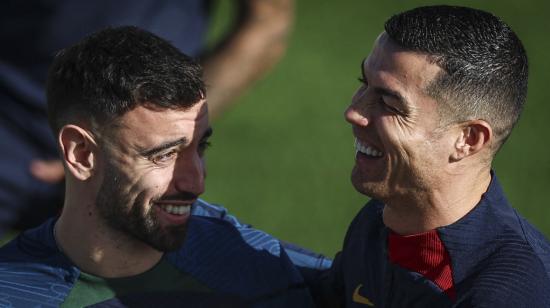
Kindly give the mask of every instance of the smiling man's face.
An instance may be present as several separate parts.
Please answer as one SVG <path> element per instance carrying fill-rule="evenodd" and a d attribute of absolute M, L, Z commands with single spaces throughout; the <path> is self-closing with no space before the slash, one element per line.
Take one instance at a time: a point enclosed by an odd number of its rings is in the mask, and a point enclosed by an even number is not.
<path fill-rule="evenodd" d="M 207 109 L 205 101 L 201 101 L 187 109 L 154 109 L 140 106 L 124 114 L 103 138 L 102 147 L 102 172 L 103 180 L 97 195 L 96 204 L 100 216 L 107 226 L 142 241 L 160 251 L 171 251 L 180 247 L 185 237 L 191 206 L 204 191 L 205 168 L 203 155 L 208 144 L 207 140 L 211 133 L 208 121 Z"/>
<path fill-rule="evenodd" d="M 455 135 L 446 128 L 440 127 L 436 101 L 426 93 L 426 88 L 440 71 L 439 67 L 430 61 L 426 55 L 403 50 L 384 33 L 377 40 L 372 52 L 362 65 L 362 82 L 345 114 L 346 120 L 351 123 L 356 141 L 356 161 L 352 174 L 352 182 L 359 192 L 386 202 L 405 202 L 437 187 L 438 173 L 443 172 L 453 148 Z"/>

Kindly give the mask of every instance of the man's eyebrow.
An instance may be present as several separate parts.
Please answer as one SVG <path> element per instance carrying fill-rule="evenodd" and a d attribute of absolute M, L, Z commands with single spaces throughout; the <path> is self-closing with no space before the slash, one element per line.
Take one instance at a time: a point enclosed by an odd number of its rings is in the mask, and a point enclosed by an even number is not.
<path fill-rule="evenodd" d="M 188 142 L 188 139 L 185 137 L 172 141 L 167 142 L 160 145 L 154 148 L 141 151 L 139 151 L 139 154 L 145 157 L 148 157 L 152 155 L 163 151 L 172 147 L 174 147 Z"/>

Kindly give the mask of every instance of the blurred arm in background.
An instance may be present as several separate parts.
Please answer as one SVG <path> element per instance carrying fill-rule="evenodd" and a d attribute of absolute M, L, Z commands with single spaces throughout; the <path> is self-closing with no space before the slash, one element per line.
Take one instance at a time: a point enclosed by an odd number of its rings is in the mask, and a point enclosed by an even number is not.
<path fill-rule="evenodd" d="M 279 60 L 286 50 L 288 38 L 292 26 L 294 7 L 293 0 L 272 0 L 268 1 L 246 0 L 241 0 L 237 2 L 239 6 L 235 30 L 231 33 L 212 50 L 202 57 L 205 71 L 205 80 L 210 87 L 207 94 L 211 120 L 221 115 L 226 109 L 232 105 L 239 96 L 257 80 L 267 73 Z"/>

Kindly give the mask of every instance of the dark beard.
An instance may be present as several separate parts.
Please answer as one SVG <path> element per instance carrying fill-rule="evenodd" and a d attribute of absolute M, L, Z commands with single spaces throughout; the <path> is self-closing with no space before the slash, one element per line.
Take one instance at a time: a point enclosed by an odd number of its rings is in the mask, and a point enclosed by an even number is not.
<path fill-rule="evenodd" d="M 100 217 L 105 221 L 108 226 L 125 234 L 130 237 L 138 239 L 159 251 L 164 252 L 174 251 L 181 247 L 185 238 L 187 228 L 187 224 L 163 227 L 160 224 L 157 216 L 152 207 L 147 213 L 143 213 L 145 205 L 144 195 L 138 194 L 132 204 L 132 202 L 128 195 L 123 193 L 121 188 L 123 184 L 130 182 L 125 177 L 116 167 L 111 164 L 107 164 L 105 168 L 105 174 L 96 199 L 96 204 Z M 149 201 L 153 202 L 157 199 Z"/>

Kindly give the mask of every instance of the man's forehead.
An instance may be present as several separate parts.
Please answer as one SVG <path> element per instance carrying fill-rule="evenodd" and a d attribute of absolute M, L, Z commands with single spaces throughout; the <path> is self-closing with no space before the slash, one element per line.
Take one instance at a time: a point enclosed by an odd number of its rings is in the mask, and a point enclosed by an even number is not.
<path fill-rule="evenodd" d="M 139 143 L 143 142 L 147 143 L 153 139 L 178 138 L 185 137 L 191 140 L 194 136 L 202 134 L 209 128 L 208 112 L 204 99 L 189 108 L 162 108 L 143 105 L 137 107 L 126 113 L 113 121 L 108 127 L 109 135 L 118 136 L 118 138 L 124 136 L 129 137 Z"/>
<path fill-rule="evenodd" d="M 373 58 L 378 58 L 382 56 L 389 57 L 391 53 L 398 51 L 406 51 L 396 43 L 388 36 L 386 32 L 382 31 L 377 37 L 374 41 L 372 49 L 369 55 L 364 59 L 363 64 L 364 66 L 368 64 L 367 61 L 373 61 Z"/>
<path fill-rule="evenodd" d="M 141 106 L 133 109 L 122 116 L 117 122 L 117 126 L 110 127 L 107 135 L 105 135 L 105 141 L 120 149 L 123 153 L 144 153 L 153 149 L 171 144 L 188 144 L 197 139 L 205 138 L 209 133 L 209 125 L 207 109 L 203 100 L 190 108 L 180 108 L 176 109 L 164 108 L 156 108 L 152 109 Z"/>
<path fill-rule="evenodd" d="M 394 41 L 383 31 L 376 40 L 372 51 L 367 58 L 363 60 L 362 65 L 364 75 L 375 75 L 378 77 L 384 76 L 404 82 L 416 84 L 419 87 L 423 88 L 429 84 L 442 69 L 431 60 L 429 55 L 419 52 L 408 50 L 402 47 Z"/>
<path fill-rule="evenodd" d="M 156 122 L 160 120 L 168 120 L 175 121 L 179 120 L 186 121 L 197 122 L 208 118 L 208 113 L 205 100 L 202 100 L 197 103 L 189 107 L 173 108 L 162 107 L 150 104 L 145 104 L 139 105 L 124 114 L 113 122 L 122 127 L 134 126 L 130 124 L 144 124 L 150 122 Z"/>

